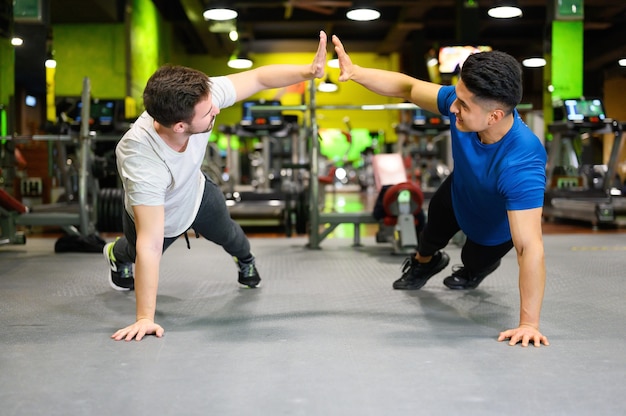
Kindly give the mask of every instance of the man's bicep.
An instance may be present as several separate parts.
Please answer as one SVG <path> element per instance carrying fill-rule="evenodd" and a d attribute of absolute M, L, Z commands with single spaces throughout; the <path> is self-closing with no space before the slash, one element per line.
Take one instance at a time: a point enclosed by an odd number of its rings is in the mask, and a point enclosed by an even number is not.
<path fill-rule="evenodd" d="M 411 92 L 411 101 L 421 108 L 431 112 L 439 114 L 440 112 L 438 108 L 438 96 L 441 85 L 421 80 L 415 80 Z"/>
<path fill-rule="evenodd" d="M 507 211 L 512 239 L 514 244 L 518 249 L 526 246 L 534 241 L 541 241 L 542 237 L 542 207 L 522 210 L 511 210 Z"/>
<path fill-rule="evenodd" d="M 138 239 L 146 239 L 146 241 L 160 241 L 162 243 L 164 232 L 164 205 L 135 205 L 133 208 Z"/>

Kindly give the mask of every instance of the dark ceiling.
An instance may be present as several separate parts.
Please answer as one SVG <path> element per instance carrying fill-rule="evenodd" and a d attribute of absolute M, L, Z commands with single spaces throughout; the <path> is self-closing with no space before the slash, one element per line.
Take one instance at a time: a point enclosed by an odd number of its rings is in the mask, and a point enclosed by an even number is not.
<path fill-rule="evenodd" d="M 337 34 L 344 42 L 348 51 L 368 51 L 383 54 L 402 52 L 404 72 L 420 76 L 424 62 L 423 56 L 430 47 L 463 43 L 488 45 L 510 53 L 519 59 L 540 53 L 550 47 L 549 39 L 552 8 L 545 5 L 558 0 L 518 0 L 524 13 L 522 17 L 508 20 L 499 20 L 488 17 L 487 9 L 495 0 L 374 0 L 373 4 L 381 11 L 381 19 L 371 22 L 352 22 L 344 16 L 353 2 L 340 0 L 283 0 L 279 1 L 228 1 L 239 13 L 237 20 L 241 46 L 250 52 L 281 52 L 314 51 L 318 32 L 321 28 L 330 34 Z M 626 56 L 626 0 L 584 0 L 584 54 L 585 82 L 603 77 L 607 71 L 617 71 L 617 59 Z M 227 33 L 214 33 L 209 30 L 210 24 L 201 17 L 207 0 L 152 0 L 164 19 L 172 24 L 176 35 L 183 42 L 189 54 L 208 54 L 214 56 L 228 56 L 237 46 L 228 39 Z M 50 0 L 50 23 L 111 23 L 124 21 L 126 0 Z M 466 7 L 466 3 L 474 3 L 478 7 Z M 596 88 L 591 81 L 589 88 Z"/>

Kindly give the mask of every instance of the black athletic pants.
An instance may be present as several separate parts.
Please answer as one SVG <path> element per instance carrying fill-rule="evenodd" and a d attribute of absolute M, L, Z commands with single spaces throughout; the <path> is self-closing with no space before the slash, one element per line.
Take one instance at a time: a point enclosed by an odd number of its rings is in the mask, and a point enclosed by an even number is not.
<path fill-rule="evenodd" d="M 460 229 L 454 214 L 451 192 L 451 185 L 453 178 L 453 173 L 444 181 L 435 193 L 429 204 L 426 226 L 420 235 L 418 249 L 421 256 L 430 256 L 447 245 L 452 238 Z M 501 259 L 513 246 L 512 240 L 495 246 L 486 246 L 473 242 L 468 237 L 461 251 L 461 259 L 464 267 L 472 273 L 476 273 L 491 266 Z"/>
<path fill-rule="evenodd" d="M 191 226 L 194 231 L 208 240 L 222 246 L 224 250 L 232 256 L 245 260 L 251 258 L 250 244 L 240 225 L 231 218 L 222 192 L 218 186 L 205 175 L 206 181 L 202 201 L 198 213 Z M 136 232 L 135 223 L 124 209 L 123 227 L 125 236 L 117 240 L 113 248 L 116 261 L 124 263 L 134 263 L 136 258 Z M 163 243 L 163 253 L 174 242 L 179 238 L 177 237 L 165 237 Z"/>

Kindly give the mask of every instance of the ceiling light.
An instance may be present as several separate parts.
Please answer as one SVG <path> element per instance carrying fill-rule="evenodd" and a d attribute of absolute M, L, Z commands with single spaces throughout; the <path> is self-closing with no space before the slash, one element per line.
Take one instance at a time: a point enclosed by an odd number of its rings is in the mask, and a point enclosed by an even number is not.
<path fill-rule="evenodd" d="M 346 15 L 347 18 L 352 20 L 359 21 L 370 21 L 378 19 L 380 16 L 380 12 L 369 5 L 369 2 L 361 1 L 362 2 L 354 1 L 354 7 L 349 10 Z"/>
<path fill-rule="evenodd" d="M 235 19 L 238 15 L 237 11 L 231 8 L 227 8 L 225 4 L 221 4 L 214 3 L 214 5 L 203 12 L 203 16 L 205 20 L 219 20 L 217 21 L 230 20 Z"/>
<path fill-rule="evenodd" d="M 327 65 L 331 68 L 338 68 L 340 67 L 337 55 L 337 53 L 335 52 L 332 59 L 328 61 Z"/>
<path fill-rule="evenodd" d="M 533 57 L 525 59 L 524 59 L 521 64 L 525 67 L 534 68 L 543 67 L 546 65 L 546 61 L 544 58 L 540 57 Z"/>
<path fill-rule="evenodd" d="M 23 39 L 18 37 L 13 37 L 11 40 L 11 44 L 14 46 L 19 46 L 23 45 Z"/>
<path fill-rule="evenodd" d="M 626 58 L 623 58 L 618 61 L 618 64 L 623 67 L 626 67 Z"/>
<path fill-rule="evenodd" d="M 50 49 L 46 54 L 46 59 L 44 63 L 44 67 L 52 69 L 57 67 L 57 63 L 54 57 L 54 50 Z"/>
<path fill-rule="evenodd" d="M 429 57 L 431 58 L 428 58 L 426 63 L 428 67 L 434 67 L 438 65 L 439 63 L 438 59 L 434 57 Z"/>
<path fill-rule="evenodd" d="M 336 92 L 338 89 L 338 85 L 330 81 L 329 77 L 326 77 L 318 86 L 318 91 L 321 92 Z"/>
<path fill-rule="evenodd" d="M 253 66 L 253 61 L 246 55 L 248 54 L 244 54 L 234 53 L 230 58 L 227 64 L 229 68 L 238 69 L 247 69 Z"/>
<path fill-rule="evenodd" d="M 510 18 L 521 17 L 523 13 L 521 9 L 517 6 L 517 1 L 513 0 L 507 0 L 505 1 L 496 1 L 495 6 L 488 10 L 488 16 L 495 18 Z"/>

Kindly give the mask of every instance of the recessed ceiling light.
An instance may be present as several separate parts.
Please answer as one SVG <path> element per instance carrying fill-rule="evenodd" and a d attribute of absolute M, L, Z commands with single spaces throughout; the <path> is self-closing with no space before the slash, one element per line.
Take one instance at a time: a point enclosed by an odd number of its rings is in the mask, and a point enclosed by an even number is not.
<path fill-rule="evenodd" d="M 533 57 L 522 60 L 522 64 L 523 66 L 531 68 L 535 68 L 542 67 L 546 65 L 546 61 L 544 58 L 540 57 Z"/>
<path fill-rule="evenodd" d="M 381 15 L 379 11 L 371 7 L 368 2 L 355 2 L 354 7 L 346 13 L 346 17 L 351 20 L 360 21 L 370 21 L 378 19 Z"/>
<path fill-rule="evenodd" d="M 230 20 L 235 19 L 238 15 L 237 11 L 232 9 L 224 8 L 214 8 L 204 11 L 203 16 L 205 20 L 219 20 L 217 21 Z"/>
<path fill-rule="evenodd" d="M 334 92 L 338 90 L 338 85 L 334 83 L 327 77 L 326 79 L 321 82 L 318 86 L 318 91 L 323 92 Z"/>
<path fill-rule="evenodd" d="M 247 69 L 252 67 L 253 63 L 251 59 L 245 54 L 233 54 L 230 58 L 227 64 L 229 68 L 238 69 Z"/>
<path fill-rule="evenodd" d="M 329 60 L 327 64 L 329 68 L 338 68 L 340 67 L 337 55 L 338 54 L 334 53 L 332 59 Z"/>
<path fill-rule="evenodd" d="M 517 3 L 511 0 L 512 1 L 503 1 L 498 3 L 492 8 L 488 10 L 488 16 L 495 18 L 513 18 L 522 16 L 522 11 L 517 5 Z"/>

